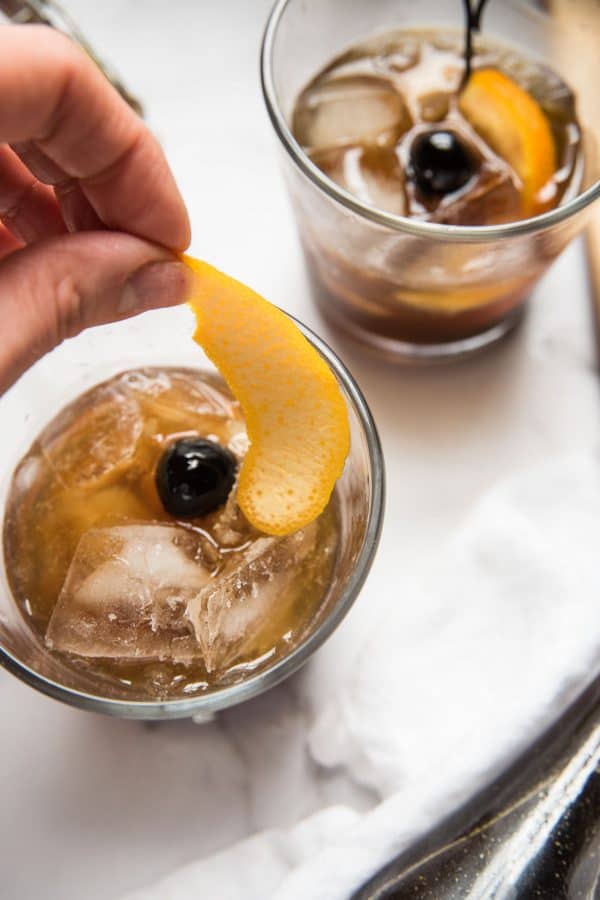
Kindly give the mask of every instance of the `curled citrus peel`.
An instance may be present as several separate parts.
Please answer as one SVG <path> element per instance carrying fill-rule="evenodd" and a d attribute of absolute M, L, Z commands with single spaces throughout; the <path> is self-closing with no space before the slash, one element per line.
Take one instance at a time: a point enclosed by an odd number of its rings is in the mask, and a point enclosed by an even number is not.
<path fill-rule="evenodd" d="M 182 260 L 194 273 L 189 303 L 195 314 L 197 325 L 194 337 L 221 373 L 240 404 L 245 417 L 250 447 L 241 467 L 238 486 L 238 504 L 249 522 L 267 534 L 286 535 L 306 526 L 322 512 L 342 471 L 349 448 L 349 426 L 346 405 L 335 377 L 324 360 L 289 317 L 249 288 L 201 261 L 183 255 Z"/>
<path fill-rule="evenodd" d="M 482 68 L 473 73 L 459 99 L 460 110 L 465 117 L 496 153 L 509 163 L 518 176 L 522 184 L 522 196 L 523 216 L 528 217 L 544 211 L 553 203 L 553 197 L 544 198 L 542 190 L 550 182 L 556 171 L 557 165 L 555 144 L 548 119 L 537 101 L 515 81 L 501 71 L 491 68 Z"/>

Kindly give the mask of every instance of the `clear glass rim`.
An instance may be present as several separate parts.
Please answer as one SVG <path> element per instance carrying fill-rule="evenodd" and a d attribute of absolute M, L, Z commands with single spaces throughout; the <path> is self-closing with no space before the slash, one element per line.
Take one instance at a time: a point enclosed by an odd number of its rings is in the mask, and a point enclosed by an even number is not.
<path fill-rule="evenodd" d="M 49 696 L 78 708 L 126 718 L 151 720 L 186 718 L 203 713 L 210 714 L 247 700 L 274 686 L 297 670 L 319 648 L 338 626 L 357 598 L 370 570 L 380 538 L 385 502 L 385 472 L 382 448 L 376 426 L 365 399 L 353 376 L 331 348 L 303 323 L 290 316 L 329 365 L 341 384 L 357 414 L 361 428 L 366 440 L 371 479 L 370 506 L 364 541 L 355 565 L 335 606 L 315 630 L 288 655 L 267 669 L 239 683 L 194 698 L 149 701 L 119 700 L 79 691 L 44 676 L 25 664 L 0 645 L 0 665 L 26 683 Z"/>
<path fill-rule="evenodd" d="M 417 237 L 466 243 L 478 243 L 515 237 L 545 230 L 566 220 L 584 209 L 600 196 L 600 180 L 564 204 L 538 216 L 512 223 L 484 226 L 462 226 L 425 222 L 385 212 L 363 203 L 328 178 L 306 155 L 290 130 L 278 102 L 273 69 L 274 48 L 278 29 L 285 11 L 291 0 L 277 0 L 266 23 L 261 47 L 260 64 L 262 91 L 268 114 L 274 129 L 284 149 L 301 172 L 318 188 L 336 202 L 355 214 L 385 228 L 403 232 Z"/>

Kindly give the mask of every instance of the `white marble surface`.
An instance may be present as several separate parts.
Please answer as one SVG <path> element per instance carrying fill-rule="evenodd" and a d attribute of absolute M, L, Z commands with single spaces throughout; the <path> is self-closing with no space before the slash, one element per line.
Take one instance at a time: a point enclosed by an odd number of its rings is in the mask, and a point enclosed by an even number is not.
<path fill-rule="evenodd" d="M 143 2 L 70 0 L 68 7 L 145 103 L 190 207 L 194 232 L 193 251 L 230 271 L 326 335 L 360 381 L 380 428 L 389 473 L 388 512 L 380 553 L 365 590 L 346 622 L 302 674 L 257 700 L 221 715 L 215 724 L 199 727 L 187 722 L 148 726 L 78 712 L 45 698 L 0 671 L 0 708 L 4 714 L 0 747 L 0 895 L 7 900 L 103 900 L 155 880 L 180 865 L 217 851 L 260 829 L 292 825 L 307 815 L 332 804 L 344 804 L 361 811 L 374 807 L 381 795 L 354 784 L 342 768 L 325 769 L 312 759 L 307 740 L 317 694 L 327 700 L 352 671 L 363 635 L 389 593 L 384 588 L 394 579 L 402 603 L 403 574 L 431 561 L 483 492 L 502 475 L 563 452 L 600 448 L 598 388 L 581 246 L 571 247 L 540 285 L 530 317 L 519 335 L 481 359 L 450 369 L 408 372 L 375 363 L 328 333 L 312 307 L 288 205 L 278 173 L 276 148 L 258 86 L 258 44 L 270 0 Z"/>

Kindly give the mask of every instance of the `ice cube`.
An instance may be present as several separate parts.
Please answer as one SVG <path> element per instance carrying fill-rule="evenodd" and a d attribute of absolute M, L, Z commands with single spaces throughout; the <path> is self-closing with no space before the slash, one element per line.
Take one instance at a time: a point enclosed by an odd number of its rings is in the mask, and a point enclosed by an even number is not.
<path fill-rule="evenodd" d="M 81 537 L 46 633 L 46 643 L 52 649 L 74 653 L 83 656 L 128 659 L 169 659 L 175 661 L 188 661 L 200 657 L 200 651 L 186 615 L 187 605 L 209 581 L 210 573 L 202 537 L 194 532 L 175 526 L 149 524 L 92 529 Z"/>
<path fill-rule="evenodd" d="M 327 70 L 326 74 L 328 78 L 336 78 L 359 75 L 374 75 L 391 77 L 416 65 L 419 61 L 421 49 L 419 41 L 398 30 L 374 36 L 336 59 Z"/>
<path fill-rule="evenodd" d="M 188 603 L 188 614 L 203 654 L 207 671 L 223 671 L 238 658 L 252 645 L 253 651 L 260 652 L 262 644 L 271 647 L 285 629 L 285 622 L 294 603 L 298 602 L 302 592 L 302 578 L 298 578 L 298 568 L 315 550 L 317 527 L 315 523 L 285 538 L 260 537 L 244 550 L 232 555 L 231 563 Z"/>
<path fill-rule="evenodd" d="M 410 127 L 410 120 L 402 97 L 388 80 L 376 76 L 358 75 L 352 77 L 323 79 L 309 86 L 300 96 L 294 114 L 293 131 L 300 143 L 315 150 L 354 144 L 381 145 L 395 142 L 401 134 Z"/>
<path fill-rule="evenodd" d="M 454 94 L 458 90 L 464 67 L 461 55 L 457 56 L 453 50 L 445 51 L 423 43 L 419 65 L 408 69 L 396 77 L 395 82 L 404 99 L 407 109 L 416 122 L 420 118 L 423 98 L 434 93 L 444 92 L 448 95 Z"/>
<path fill-rule="evenodd" d="M 90 487 L 123 470 L 133 459 L 143 425 L 137 401 L 114 385 L 102 385 L 85 394 L 74 404 L 66 408 L 42 434 L 39 440 L 41 451 L 60 480 L 67 486 Z"/>
<path fill-rule="evenodd" d="M 365 148 L 359 146 L 350 148 L 336 148 L 313 153 L 312 158 L 316 165 L 338 184 L 361 201 L 378 209 L 398 215 L 404 215 L 407 207 L 403 171 L 397 156 L 393 148 L 381 147 Z"/>
<path fill-rule="evenodd" d="M 441 202 L 430 218 L 434 221 L 455 225 L 487 225 L 518 221 L 522 216 L 521 193 L 515 177 L 509 167 L 483 164 L 475 180 L 454 198 L 448 198 L 448 202 Z"/>
<path fill-rule="evenodd" d="M 237 501 L 237 486 L 230 493 L 225 505 L 209 516 L 206 526 L 220 547 L 227 548 L 237 548 L 258 534 L 242 513 Z"/>
<path fill-rule="evenodd" d="M 421 48 L 418 41 L 402 36 L 393 41 L 390 41 L 386 47 L 381 48 L 382 51 L 376 61 L 376 65 L 381 69 L 387 73 L 395 74 L 405 72 L 406 70 L 416 66 L 419 61 L 421 53 Z"/>
<path fill-rule="evenodd" d="M 119 380 L 124 389 L 131 394 L 140 405 L 146 417 L 157 417 L 163 424 L 167 422 L 175 428 L 193 428 L 200 418 L 206 426 L 212 418 L 227 420 L 240 416 L 239 405 L 233 397 L 227 394 L 225 386 L 221 384 L 217 387 L 216 380 L 208 373 L 199 373 L 192 370 L 167 371 L 149 368 L 124 373 Z"/>

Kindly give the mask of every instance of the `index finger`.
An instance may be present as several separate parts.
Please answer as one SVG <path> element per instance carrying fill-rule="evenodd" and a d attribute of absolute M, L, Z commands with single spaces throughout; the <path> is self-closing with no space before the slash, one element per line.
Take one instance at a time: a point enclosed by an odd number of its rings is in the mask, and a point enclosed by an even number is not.
<path fill-rule="evenodd" d="M 92 61 L 68 38 L 44 26 L 0 26 L 0 94 L 4 99 L 0 107 L 0 143 L 20 144 L 33 141 L 66 177 L 76 181 L 101 220 L 109 228 L 125 231 L 177 250 L 186 249 L 190 238 L 189 223 L 185 207 L 165 158 L 156 140 Z M 56 184 L 56 179 L 35 173 L 43 180 Z"/>

